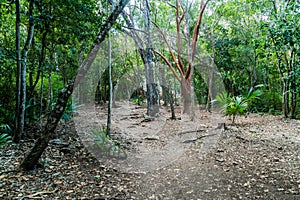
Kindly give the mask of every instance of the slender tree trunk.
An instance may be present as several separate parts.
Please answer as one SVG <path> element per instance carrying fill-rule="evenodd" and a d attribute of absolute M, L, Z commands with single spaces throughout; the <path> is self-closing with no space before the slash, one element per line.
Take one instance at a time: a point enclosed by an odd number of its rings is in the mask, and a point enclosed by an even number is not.
<path fill-rule="evenodd" d="M 168 97 L 169 89 L 166 82 L 165 68 L 161 66 L 160 65 L 161 79 L 162 94 L 162 98 L 164 102 L 163 105 L 163 106 L 167 106 L 169 101 Z"/>
<path fill-rule="evenodd" d="M 174 105 L 174 97 L 170 88 L 169 86 L 168 88 L 168 94 L 170 103 L 171 113 L 171 118 L 172 120 L 176 120 L 176 117 Z"/>
<path fill-rule="evenodd" d="M 40 97 L 39 101 L 40 105 L 39 113 L 40 119 L 40 127 L 42 127 L 42 119 L 43 111 L 45 107 L 44 102 L 43 104 L 44 94 L 44 67 L 42 67 L 41 78 L 40 93 Z"/>
<path fill-rule="evenodd" d="M 108 52 L 109 56 L 108 60 L 109 74 L 109 98 L 108 109 L 107 126 L 107 136 L 110 136 L 111 130 L 112 111 L 112 107 L 113 89 L 112 72 L 112 57 L 111 40 L 110 33 L 108 33 Z"/>
<path fill-rule="evenodd" d="M 119 79 L 118 79 L 116 84 L 113 90 L 113 100 L 112 107 L 115 108 L 117 107 L 116 103 L 117 93 L 119 85 Z"/>
<path fill-rule="evenodd" d="M 18 107 L 17 112 L 18 115 L 16 115 L 17 121 L 16 132 L 14 136 L 14 141 L 17 142 L 23 137 L 25 115 L 26 101 L 26 62 L 29 49 L 31 45 L 34 31 L 33 11 L 34 1 L 35 0 L 30 0 L 29 3 L 29 23 L 26 42 L 24 47 L 22 51 L 21 60 L 20 59 L 19 55 L 20 51 L 19 47 L 17 47 L 18 51 L 17 52 L 18 62 L 18 66 L 19 68 L 21 64 L 21 69 L 22 70 L 18 69 L 18 81 L 18 95 L 20 96 L 17 102 Z M 18 0 L 16 3 L 17 10 L 17 14 L 19 11 L 18 17 L 20 17 L 20 5 Z M 20 19 L 18 19 L 16 23 L 20 23 Z M 19 35 L 17 40 L 21 39 L 20 38 Z M 16 42 L 19 43 L 19 41 Z M 17 46 L 19 45 L 18 43 Z"/>
<path fill-rule="evenodd" d="M 20 133 L 24 132 L 23 131 L 19 121 L 21 120 L 19 116 L 20 116 L 20 106 L 21 98 L 20 100 L 21 86 L 21 62 L 20 43 L 20 1 L 18 0 L 16 0 L 15 5 L 16 3 L 16 57 L 17 65 L 16 84 L 16 88 L 17 86 L 16 92 L 17 90 L 16 97 L 16 104 L 15 123 L 15 131 L 13 139 L 14 142 L 18 143 L 20 139 Z"/>
<path fill-rule="evenodd" d="M 291 112 L 291 118 L 294 119 L 296 118 L 297 112 L 296 113 L 297 105 L 297 86 L 296 82 L 297 80 L 296 78 L 297 74 L 295 65 L 295 56 L 294 49 L 291 53 L 290 60 L 290 69 L 292 70 L 291 83 L 291 106 L 290 104 Z"/>
<path fill-rule="evenodd" d="M 74 77 L 72 81 L 61 91 L 59 95 L 55 106 L 48 118 L 46 124 L 41 132 L 41 137 L 36 141 L 34 146 L 31 150 L 26 156 L 20 165 L 20 169 L 27 170 L 32 170 L 38 163 L 40 157 L 48 145 L 50 139 L 55 137 L 54 133 L 58 123 L 65 109 L 67 102 L 73 91 L 74 86 L 77 86 L 79 83 L 85 76 L 93 62 L 100 48 L 100 45 L 104 40 L 108 32 L 112 26 L 115 22 L 117 18 L 124 8 L 129 1 L 130 0 L 121 0 L 118 4 L 113 10 L 111 14 L 104 23 L 99 32 L 96 38 L 92 47 L 83 63 L 80 66 L 76 77 Z"/>
<path fill-rule="evenodd" d="M 206 111 L 209 112 L 211 111 L 211 106 L 212 96 L 212 92 L 213 84 L 214 74 L 213 70 L 210 70 L 209 74 L 208 87 L 208 92 L 206 106 Z"/>
<path fill-rule="evenodd" d="M 283 94 L 282 101 L 283 111 L 285 118 L 288 118 L 289 110 L 289 101 L 288 84 L 286 80 L 284 80 L 283 87 L 282 96 Z"/>
<path fill-rule="evenodd" d="M 52 63 L 50 63 L 48 80 L 48 100 L 47 104 L 48 102 L 48 106 L 51 110 L 51 108 L 53 101 L 53 94 L 52 79 L 52 66 L 53 68 L 52 62 L 54 61 L 55 64 L 55 58 L 53 58 L 54 48 L 52 45 L 52 52 L 50 52 L 50 62 Z"/>

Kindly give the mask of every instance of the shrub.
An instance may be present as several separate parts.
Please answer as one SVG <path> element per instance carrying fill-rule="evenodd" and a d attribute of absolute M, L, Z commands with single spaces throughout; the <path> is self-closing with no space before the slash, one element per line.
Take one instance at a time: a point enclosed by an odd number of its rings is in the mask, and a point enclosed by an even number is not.
<path fill-rule="evenodd" d="M 121 144 L 120 141 L 114 140 L 110 138 L 107 134 L 107 129 L 103 126 L 101 127 L 103 128 L 91 130 L 94 135 L 96 140 L 95 141 L 101 152 L 102 153 L 107 156 L 113 156 L 127 158 L 127 155 L 125 151 L 121 148 Z"/>

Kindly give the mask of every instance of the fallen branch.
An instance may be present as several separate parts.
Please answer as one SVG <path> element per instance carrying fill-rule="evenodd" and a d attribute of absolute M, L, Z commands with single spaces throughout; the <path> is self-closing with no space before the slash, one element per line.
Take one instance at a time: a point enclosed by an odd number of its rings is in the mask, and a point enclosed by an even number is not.
<path fill-rule="evenodd" d="M 40 199 L 43 197 L 36 197 L 40 195 L 51 194 L 55 193 L 58 189 L 56 189 L 52 191 L 43 191 L 35 193 L 34 194 L 22 197 L 21 199 L 29 198 L 30 199 Z"/>
<path fill-rule="evenodd" d="M 184 135 L 182 134 L 193 133 L 204 132 L 208 130 L 198 129 L 200 130 L 187 131 L 178 133 L 179 136 Z"/>
<path fill-rule="evenodd" d="M 217 133 L 213 133 L 215 134 L 203 135 L 202 136 L 192 139 L 183 141 L 183 143 L 189 143 L 196 142 L 196 141 L 205 137 L 207 137 L 217 135 Z"/>

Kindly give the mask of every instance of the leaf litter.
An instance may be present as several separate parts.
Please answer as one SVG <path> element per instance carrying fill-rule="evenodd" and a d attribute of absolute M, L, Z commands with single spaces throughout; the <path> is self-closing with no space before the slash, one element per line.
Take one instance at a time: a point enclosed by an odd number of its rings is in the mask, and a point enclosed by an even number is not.
<path fill-rule="evenodd" d="M 77 134 L 73 122 L 60 124 L 58 139 L 51 141 L 41 159 L 41 166 L 37 166 L 35 170 L 27 172 L 19 172 L 17 168 L 28 150 L 33 146 L 32 142 L 24 142 L 18 145 L 12 144 L 1 148 L 0 163 L 0 199 L 296 199 L 300 199 L 300 159 L 299 155 L 300 145 L 300 122 L 296 120 L 287 120 L 277 116 L 251 114 L 246 118 L 237 118 L 237 125 L 231 125 L 230 120 L 226 123 L 227 129 L 222 131 L 218 138 L 210 137 L 203 137 L 193 141 L 177 159 L 170 163 L 154 169 L 138 173 L 126 172 L 108 165 L 100 159 L 98 159 L 85 148 Z M 143 133 L 135 142 L 127 138 L 130 151 L 139 153 L 133 150 L 136 146 L 145 145 L 149 151 L 157 152 L 172 141 L 165 141 L 180 138 L 182 142 L 175 141 L 175 145 L 184 145 L 187 138 L 171 137 Z M 136 119 L 127 118 L 132 124 L 127 126 L 134 126 L 130 130 L 139 128 L 137 121 L 147 127 L 151 123 L 157 123 L 156 119 L 144 122 L 142 113 Z M 164 127 L 163 132 L 176 134 L 182 132 L 172 125 Z M 216 139 L 214 144 L 207 142 Z M 139 113 L 146 111 L 139 108 Z M 202 113 L 203 117 L 209 113 Z"/>

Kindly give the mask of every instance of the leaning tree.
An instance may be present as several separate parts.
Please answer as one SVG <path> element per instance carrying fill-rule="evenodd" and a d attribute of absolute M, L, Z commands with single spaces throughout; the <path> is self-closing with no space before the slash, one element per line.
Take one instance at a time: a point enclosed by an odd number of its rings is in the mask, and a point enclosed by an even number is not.
<path fill-rule="evenodd" d="M 92 64 L 100 48 L 100 44 L 104 41 L 109 31 L 122 11 L 129 1 L 130 0 L 120 0 L 118 4 L 114 8 L 112 12 L 106 20 L 101 27 L 87 56 L 83 63 L 80 66 L 77 75 L 71 80 L 69 84 L 62 89 L 59 94 L 54 108 L 51 113 L 48 117 L 46 124 L 40 133 L 40 137 L 36 141 L 34 146 L 31 150 L 26 156 L 20 165 L 20 169 L 27 170 L 35 169 L 34 168 L 37 164 L 39 159 L 44 151 L 48 145 L 49 141 L 54 138 L 55 134 L 54 133 L 60 119 L 67 105 L 68 100 L 72 93 L 74 88 L 78 85 L 80 81 L 84 78 Z"/>

